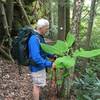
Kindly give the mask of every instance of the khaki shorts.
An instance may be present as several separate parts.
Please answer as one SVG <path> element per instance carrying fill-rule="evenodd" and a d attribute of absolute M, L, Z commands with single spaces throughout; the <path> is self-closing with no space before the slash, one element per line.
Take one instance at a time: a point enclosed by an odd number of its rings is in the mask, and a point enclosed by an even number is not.
<path fill-rule="evenodd" d="M 41 70 L 37 72 L 33 72 L 31 73 L 33 84 L 38 86 L 43 87 L 46 85 L 46 70 L 44 69 L 42 70 Z"/>

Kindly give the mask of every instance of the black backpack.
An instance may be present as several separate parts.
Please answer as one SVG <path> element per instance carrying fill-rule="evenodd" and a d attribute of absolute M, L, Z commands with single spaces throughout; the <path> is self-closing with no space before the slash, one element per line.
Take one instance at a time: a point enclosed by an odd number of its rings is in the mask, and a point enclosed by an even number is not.
<path fill-rule="evenodd" d="M 28 41 L 31 36 L 34 35 L 34 31 L 32 27 L 28 26 L 24 27 L 20 29 L 19 28 L 18 35 L 17 37 L 13 39 L 11 53 L 13 58 L 17 61 L 19 65 L 23 65 L 26 66 L 30 64 L 34 65 L 35 64 L 34 61 L 31 61 L 28 56 L 29 55 L 28 48 Z"/>

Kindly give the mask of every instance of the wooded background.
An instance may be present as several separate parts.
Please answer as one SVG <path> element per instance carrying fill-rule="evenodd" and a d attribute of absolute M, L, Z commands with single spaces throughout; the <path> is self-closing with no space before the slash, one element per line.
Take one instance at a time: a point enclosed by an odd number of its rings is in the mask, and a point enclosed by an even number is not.
<path fill-rule="evenodd" d="M 66 36 L 67 36 L 68 32 L 70 32 L 75 35 L 76 39 L 75 45 L 74 46 L 74 50 L 81 47 L 86 49 L 87 50 L 96 49 L 100 48 L 100 1 L 98 0 L 1 0 L 0 3 L 0 54 L 14 62 L 14 61 L 11 55 L 12 39 L 12 38 L 18 34 L 17 31 L 20 28 L 25 26 L 26 25 L 32 25 L 34 29 L 35 28 L 37 20 L 40 18 L 47 18 L 50 22 L 50 28 L 49 33 L 47 37 L 51 39 L 56 41 L 57 39 L 64 40 L 65 40 Z M 93 76 L 95 72 L 98 78 L 100 78 L 100 77 L 100 57 L 96 57 L 92 59 L 78 59 L 78 60 L 76 65 L 76 69 L 72 69 L 70 70 L 71 72 L 69 73 L 72 73 L 77 70 L 81 72 L 76 73 L 79 75 L 81 73 L 88 73 L 86 72 L 87 70 L 90 75 L 90 72 Z M 70 96 L 69 92 L 71 88 L 72 84 L 72 80 L 69 76 L 69 78 L 65 78 L 65 82 L 67 79 L 67 81 L 64 87 L 65 89 L 65 99 L 67 94 L 67 96 Z M 90 98 L 91 96 L 85 94 L 85 97 Z M 79 91 L 81 90 L 76 88 L 74 89 L 79 90 L 78 93 L 81 95 L 82 95 Z M 92 98 L 91 100 L 98 100 L 93 97 Z M 78 82 L 81 81 L 80 78 Z M 100 81 L 99 79 L 99 83 L 100 85 Z M 79 68 L 77 68 L 78 65 Z M 80 83 L 79 83 L 77 84 L 82 84 Z M 84 99 L 83 99 L 81 100 L 86 100 Z"/>

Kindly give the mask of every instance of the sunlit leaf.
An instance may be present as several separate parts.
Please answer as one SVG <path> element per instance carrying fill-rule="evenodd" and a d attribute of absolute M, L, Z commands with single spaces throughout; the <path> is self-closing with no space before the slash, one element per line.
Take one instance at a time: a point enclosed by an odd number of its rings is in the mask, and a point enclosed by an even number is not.
<path fill-rule="evenodd" d="M 55 63 L 57 67 L 57 68 L 61 68 L 65 67 L 66 68 L 70 68 L 74 66 L 75 64 L 75 59 L 70 57 L 71 56 L 62 56 L 64 57 L 60 57 L 56 59 Z"/>
<path fill-rule="evenodd" d="M 73 34 L 69 33 L 67 34 L 69 35 L 67 35 L 65 43 L 66 43 L 66 47 L 69 48 L 72 46 L 75 41 L 75 36 Z"/>
<path fill-rule="evenodd" d="M 60 56 L 64 56 L 63 55 L 60 51 L 61 50 L 59 50 L 53 46 L 46 44 L 41 44 L 42 49 L 46 52 L 48 53 L 55 54 Z"/>
<path fill-rule="evenodd" d="M 66 45 L 64 41 L 58 40 L 57 40 L 56 44 L 53 46 L 56 48 L 61 52 L 63 53 L 67 51 Z"/>
<path fill-rule="evenodd" d="M 93 50 L 89 51 L 86 51 L 82 49 L 78 50 L 76 50 L 73 55 L 75 57 L 80 57 L 89 58 L 100 55 L 100 49 Z"/>
<path fill-rule="evenodd" d="M 60 56 L 64 56 L 64 54 L 66 51 L 66 46 L 64 41 L 58 40 L 57 41 L 55 45 L 41 44 L 42 49 L 46 52 L 53 54 L 59 55 Z"/>

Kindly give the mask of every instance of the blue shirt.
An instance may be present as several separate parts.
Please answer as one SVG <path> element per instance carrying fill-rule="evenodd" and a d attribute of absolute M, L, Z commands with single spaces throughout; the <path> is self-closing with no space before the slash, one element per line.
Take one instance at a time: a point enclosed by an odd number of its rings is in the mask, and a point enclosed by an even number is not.
<path fill-rule="evenodd" d="M 29 65 L 30 71 L 32 72 L 36 72 L 45 68 L 51 68 L 52 66 L 52 62 L 47 59 L 47 57 L 51 57 L 52 55 L 47 53 L 43 51 L 40 45 L 40 43 L 45 43 L 43 36 L 36 32 L 36 35 L 32 35 L 29 40 L 28 43 L 29 54 L 29 58 L 33 60 L 37 65 L 33 66 L 34 65 Z"/>

